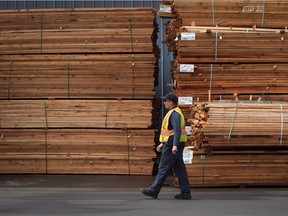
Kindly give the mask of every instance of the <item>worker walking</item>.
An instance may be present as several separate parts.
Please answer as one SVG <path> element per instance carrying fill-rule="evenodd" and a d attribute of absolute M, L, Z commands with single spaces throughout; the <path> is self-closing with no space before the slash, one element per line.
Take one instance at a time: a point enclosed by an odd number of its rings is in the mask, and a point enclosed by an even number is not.
<path fill-rule="evenodd" d="M 178 97 L 174 94 L 170 93 L 161 98 L 164 102 L 165 108 L 169 110 L 169 111 L 164 118 L 162 124 L 160 138 L 160 145 L 155 149 L 159 152 L 162 151 L 161 158 L 158 169 L 158 173 L 150 188 L 148 189 L 141 189 L 141 193 L 152 198 L 157 199 L 159 193 L 166 179 L 173 170 L 178 178 L 181 190 L 180 194 L 175 195 L 175 199 L 191 199 L 191 194 L 186 167 L 183 160 L 183 151 L 187 140 L 187 136 L 185 130 L 185 122 L 184 117 L 181 111 L 178 107 Z"/>

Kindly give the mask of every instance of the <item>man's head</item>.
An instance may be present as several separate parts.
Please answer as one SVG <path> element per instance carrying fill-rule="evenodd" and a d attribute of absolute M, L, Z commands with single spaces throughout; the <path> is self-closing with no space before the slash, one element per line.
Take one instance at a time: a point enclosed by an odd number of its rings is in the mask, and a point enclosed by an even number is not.
<path fill-rule="evenodd" d="M 177 107 L 178 103 L 178 97 L 174 94 L 170 93 L 166 95 L 161 98 L 163 100 L 165 107 L 165 108 L 169 109 L 169 110 L 174 108 Z"/>

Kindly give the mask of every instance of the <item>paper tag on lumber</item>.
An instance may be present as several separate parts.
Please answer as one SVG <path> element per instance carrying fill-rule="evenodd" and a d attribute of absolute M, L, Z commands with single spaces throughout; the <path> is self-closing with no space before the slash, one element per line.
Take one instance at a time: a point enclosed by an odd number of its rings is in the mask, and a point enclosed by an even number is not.
<path fill-rule="evenodd" d="M 181 40 L 196 40 L 196 34 L 193 32 L 181 32 Z"/>
<path fill-rule="evenodd" d="M 171 6 L 167 5 L 160 5 L 160 7 L 159 11 L 165 13 L 171 13 Z"/>
<path fill-rule="evenodd" d="M 194 64 L 180 64 L 180 72 L 184 72 L 193 73 L 194 71 Z"/>
<path fill-rule="evenodd" d="M 191 135 L 192 134 L 192 130 L 191 126 L 185 126 L 185 130 L 187 135 Z"/>
<path fill-rule="evenodd" d="M 193 97 L 181 97 L 177 98 L 179 99 L 179 105 L 192 105 L 193 101 Z"/>
<path fill-rule="evenodd" d="M 192 164 L 193 156 L 193 151 L 192 150 L 184 149 L 183 154 L 183 158 L 184 164 Z"/>

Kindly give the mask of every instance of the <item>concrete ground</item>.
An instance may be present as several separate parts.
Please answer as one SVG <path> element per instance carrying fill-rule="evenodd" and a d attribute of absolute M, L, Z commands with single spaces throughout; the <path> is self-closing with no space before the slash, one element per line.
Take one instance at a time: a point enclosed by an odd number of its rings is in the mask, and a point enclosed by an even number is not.
<path fill-rule="evenodd" d="M 146 215 L 153 216 L 174 216 L 178 215 L 201 216 L 288 216 L 288 188 L 217 188 L 211 189 L 192 188 L 192 200 L 175 200 L 174 195 L 178 193 L 179 189 L 169 185 L 172 179 L 168 179 L 157 200 L 143 196 L 138 189 L 148 187 L 154 177 L 147 176 L 140 177 L 132 176 L 88 175 L 0 175 L 0 216 L 24 215 L 35 216 L 57 215 L 62 216 L 66 215 L 73 216 L 103 215 L 112 216 L 142 216 Z"/>

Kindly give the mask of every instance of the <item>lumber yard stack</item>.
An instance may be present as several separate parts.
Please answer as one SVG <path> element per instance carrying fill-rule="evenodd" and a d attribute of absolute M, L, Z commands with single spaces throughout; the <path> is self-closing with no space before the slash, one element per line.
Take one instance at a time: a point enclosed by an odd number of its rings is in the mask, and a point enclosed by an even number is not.
<path fill-rule="evenodd" d="M 157 84 L 159 49 L 156 44 L 158 28 L 154 9 L 147 8 L 120 9 L 70 9 L 3 11 L 0 16 L 0 127 L 0 173 L 85 174 L 121 174 L 150 175 L 153 168 L 154 148 L 156 137 L 156 129 L 159 107 L 154 97 L 154 89 Z"/>
<path fill-rule="evenodd" d="M 203 103 L 194 104 L 191 108 L 191 117 L 188 121 L 190 122 L 192 129 L 191 141 L 196 149 L 203 153 L 196 153 L 195 159 L 195 163 L 188 167 L 192 184 L 211 186 L 270 185 L 287 185 L 288 181 L 287 169 L 288 159 L 287 124 L 288 104 L 276 102 L 271 103 L 263 102 L 239 101 L 221 101 L 217 102 Z M 200 180 L 196 183 L 195 183 L 195 179 Z"/>
<path fill-rule="evenodd" d="M 288 34 L 287 30 L 288 2 L 280 0 L 265 1 L 261 0 L 249 1 L 241 0 L 231 1 L 227 0 L 201 1 L 175 0 L 169 2 L 162 2 L 170 5 L 172 19 L 167 23 L 165 41 L 170 51 L 174 53 L 174 58 L 172 70 L 173 84 L 178 97 L 193 97 L 193 104 L 180 105 L 186 118 L 186 125 L 191 125 L 191 138 L 189 143 L 194 149 L 194 156 L 192 165 L 187 164 L 191 185 L 196 187 L 203 186 L 275 185 L 288 185 L 287 167 L 288 159 L 285 143 L 285 125 L 281 119 L 285 114 L 285 104 L 288 100 L 288 89 L 286 84 L 288 77 Z M 249 104 L 243 115 L 239 115 L 234 118 L 236 106 L 240 108 Z M 235 130 L 241 126 L 239 135 Z M 216 115 L 219 122 L 213 122 Z M 264 107 L 268 104 L 271 103 L 271 108 Z M 220 132 L 219 136 L 212 133 Z M 167 13 L 164 17 L 170 17 Z M 218 101 L 214 105 L 213 101 Z M 281 134 L 281 124 L 283 130 Z M 259 108 L 250 108 L 254 106 Z"/>

